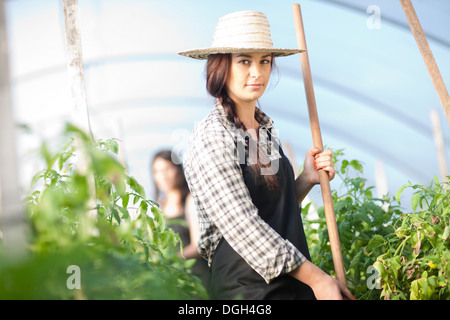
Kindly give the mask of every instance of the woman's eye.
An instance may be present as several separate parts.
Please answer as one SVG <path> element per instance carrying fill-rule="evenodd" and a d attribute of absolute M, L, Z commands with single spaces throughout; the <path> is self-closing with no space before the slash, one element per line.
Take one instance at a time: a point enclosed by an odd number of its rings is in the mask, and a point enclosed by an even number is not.
<path fill-rule="evenodd" d="M 246 65 L 250 63 L 249 60 L 240 60 L 239 63 L 244 64 Z"/>
<path fill-rule="evenodd" d="M 270 60 L 264 59 L 266 60 L 262 60 L 261 63 L 262 64 L 270 64 Z"/>

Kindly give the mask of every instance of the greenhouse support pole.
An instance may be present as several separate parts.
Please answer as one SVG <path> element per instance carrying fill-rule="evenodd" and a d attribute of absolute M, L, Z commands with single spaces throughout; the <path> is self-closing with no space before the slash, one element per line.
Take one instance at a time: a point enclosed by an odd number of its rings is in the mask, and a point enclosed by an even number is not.
<path fill-rule="evenodd" d="M 85 131 L 92 137 L 89 118 L 84 78 L 82 55 L 81 38 L 79 27 L 78 5 L 76 0 L 63 0 L 64 23 L 67 49 L 67 69 L 69 80 L 70 94 L 72 105 L 72 117 L 74 124 Z"/>
<path fill-rule="evenodd" d="M 125 173 L 128 173 L 128 168 L 126 150 L 125 135 L 125 131 L 122 119 L 118 117 L 117 122 L 117 126 L 119 129 L 119 136 L 120 138 L 118 142 L 118 158 L 119 162 L 123 167 L 125 171 Z"/>
<path fill-rule="evenodd" d="M 441 181 L 447 181 L 448 172 L 446 159 L 445 150 L 444 138 L 440 122 L 439 114 L 437 109 L 432 109 L 430 112 L 430 117 L 432 125 L 433 131 L 433 137 L 436 147 L 438 162 L 440 177 Z"/>
<path fill-rule="evenodd" d="M 385 168 L 383 159 L 377 158 L 375 164 L 375 184 L 377 192 L 377 197 L 381 199 L 387 195 L 388 195 L 389 190 L 388 186 L 388 182 Z M 381 204 L 381 208 L 386 211 L 388 211 L 389 207 L 389 202 L 385 202 Z"/>
<path fill-rule="evenodd" d="M 309 61 L 304 30 L 300 6 L 299 4 L 293 4 L 292 8 L 293 12 L 298 45 L 298 48 L 305 50 L 299 53 L 307 102 L 309 116 L 313 142 L 314 146 L 323 151 L 323 146 L 318 115 L 315 98 Z M 324 208 L 330 243 L 334 267 L 337 279 L 347 286 L 346 276 L 336 220 L 330 184 L 327 172 L 322 169 L 318 170 L 320 184 L 321 188 Z"/>
<path fill-rule="evenodd" d="M 70 94 L 72 109 L 72 118 L 74 125 L 83 130 L 93 141 L 93 136 L 91 131 L 84 79 L 81 41 L 81 37 L 79 29 L 78 5 L 77 0 L 63 0 L 64 23 L 67 51 L 67 68 L 69 80 Z M 89 191 L 91 196 L 88 205 L 91 209 L 89 213 L 94 216 L 96 212 L 96 207 L 95 182 L 93 174 L 88 174 L 89 161 L 89 157 L 82 149 L 81 138 L 75 135 L 75 147 L 78 153 L 77 164 L 77 170 L 82 174 L 87 176 Z"/>
<path fill-rule="evenodd" d="M 400 0 L 400 2 L 410 27 L 422 56 L 442 106 L 446 115 L 447 120 L 450 126 L 450 97 L 431 50 L 426 37 L 411 1 L 412 0 Z"/>
<path fill-rule="evenodd" d="M 9 63 L 9 53 L 6 26 L 5 0 L 0 0 L 0 205 L 0 226 L 1 230 L 0 241 L 3 242 L 3 248 L 8 257 L 15 257 L 20 258 L 25 254 L 26 244 L 26 235 L 27 227 L 24 209 L 21 203 L 21 193 L 18 172 L 18 166 L 16 144 L 15 122 L 13 108 L 11 83 Z"/>

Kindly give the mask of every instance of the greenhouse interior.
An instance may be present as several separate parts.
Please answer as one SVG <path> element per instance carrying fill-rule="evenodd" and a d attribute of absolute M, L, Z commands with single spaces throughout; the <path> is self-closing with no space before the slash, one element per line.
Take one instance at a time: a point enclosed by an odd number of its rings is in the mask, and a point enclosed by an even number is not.
<path fill-rule="evenodd" d="M 346 286 L 356 300 L 450 300 L 450 193 L 449 189 L 450 119 L 450 0 L 299 0 L 307 48 L 299 47 L 294 1 L 138 0 L 0 0 L 0 138 L 0 298 L 4 300 L 106 300 L 213 300 L 209 287 L 214 287 L 206 258 L 198 253 L 192 223 L 206 235 L 202 216 L 205 206 L 198 207 L 197 192 L 186 196 L 190 219 L 170 214 L 169 193 L 157 185 L 156 158 L 169 150 L 171 164 L 182 168 L 193 132 L 215 108 L 216 99 L 207 90 L 206 60 L 191 59 L 178 53 L 185 50 L 210 47 L 218 20 L 229 13 L 252 10 L 262 12 L 270 23 L 270 36 L 276 48 L 307 49 L 297 54 L 276 58 L 265 93 L 256 104 L 272 121 L 282 149 L 294 171 L 295 179 L 306 171 L 310 148 L 315 147 L 314 134 L 320 133 L 324 149 L 332 151 L 335 176 L 329 183 L 329 192 L 318 182 L 298 205 L 312 263 Z M 314 104 L 321 125 L 313 130 L 309 109 Z M 306 60 L 309 68 L 314 103 L 308 99 Z M 228 198 L 219 194 L 217 207 Z"/>

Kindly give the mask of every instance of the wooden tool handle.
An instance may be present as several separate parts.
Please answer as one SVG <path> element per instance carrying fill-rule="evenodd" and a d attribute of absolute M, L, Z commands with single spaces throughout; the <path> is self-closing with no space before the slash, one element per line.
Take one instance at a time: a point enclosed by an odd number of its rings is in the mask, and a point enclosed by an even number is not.
<path fill-rule="evenodd" d="M 300 58 L 309 116 L 313 142 L 314 146 L 323 151 L 323 145 L 317 110 L 309 61 L 301 13 L 300 5 L 295 3 L 292 7 L 293 11 L 297 40 L 299 49 L 305 50 L 299 54 Z M 327 225 L 336 277 L 340 281 L 346 285 L 346 278 L 338 232 L 328 175 L 326 171 L 318 169 L 319 178 L 322 194 Z"/>

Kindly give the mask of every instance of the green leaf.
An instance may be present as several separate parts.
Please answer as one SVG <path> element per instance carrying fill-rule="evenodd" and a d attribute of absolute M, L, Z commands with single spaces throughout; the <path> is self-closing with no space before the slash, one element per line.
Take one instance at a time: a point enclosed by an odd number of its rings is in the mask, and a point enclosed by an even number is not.
<path fill-rule="evenodd" d="M 160 234 L 160 244 L 162 248 L 166 248 L 168 245 L 170 241 L 172 235 L 167 231 L 165 231 Z"/>
<path fill-rule="evenodd" d="M 352 160 L 350 163 L 351 166 L 356 170 L 362 173 L 363 171 L 363 167 L 359 161 L 357 160 Z"/>
<path fill-rule="evenodd" d="M 104 217 L 107 215 L 107 212 L 105 207 L 101 206 L 98 205 L 97 208 L 97 210 L 99 217 L 103 218 Z"/>
<path fill-rule="evenodd" d="M 382 223 L 384 222 L 384 218 L 383 211 L 379 206 L 373 203 L 369 203 L 368 206 L 370 209 L 370 214 L 374 217 L 375 221 L 377 224 Z"/>
<path fill-rule="evenodd" d="M 438 177 L 434 175 L 434 178 L 433 179 L 436 186 L 439 186 L 440 185 L 439 178 Z"/>
<path fill-rule="evenodd" d="M 350 269 L 356 268 L 359 263 L 359 260 L 360 262 L 362 255 L 363 257 L 363 250 L 360 250 L 352 259 L 350 265 Z"/>
<path fill-rule="evenodd" d="M 105 145 L 107 146 L 108 150 L 109 150 L 115 154 L 118 154 L 118 151 L 119 147 L 118 142 L 114 139 L 108 139 Z"/>
<path fill-rule="evenodd" d="M 308 202 L 310 203 L 306 203 L 308 204 L 302 208 L 302 214 L 305 216 L 307 216 L 309 212 L 309 209 L 312 204 L 312 202 Z"/>
<path fill-rule="evenodd" d="M 373 267 L 377 270 L 378 275 L 383 279 L 387 278 L 386 277 L 387 272 L 383 265 L 384 264 L 380 261 L 378 260 L 373 263 Z M 380 258 L 379 256 L 378 259 Z"/>
<path fill-rule="evenodd" d="M 367 189 L 364 193 L 365 197 L 368 198 L 372 198 L 372 191 Z"/>
<path fill-rule="evenodd" d="M 342 162 L 341 169 L 341 173 L 344 174 L 347 167 L 349 163 L 348 160 L 343 160 Z"/>
<path fill-rule="evenodd" d="M 410 300 L 420 300 L 419 288 L 419 284 L 421 288 L 421 279 L 416 279 L 418 280 L 414 280 L 411 284 L 411 286 L 410 293 L 411 291 Z"/>
<path fill-rule="evenodd" d="M 130 195 L 128 192 L 127 194 L 125 194 L 122 198 L 122 206 L 126 208 L 128 206 Z"/>
<path fill-rule="evenodd" d="M 400 197 L 405 188 L 406 188 L 410 185 L 406 184 L 404 185 L 396 192 L 395 197 L 395 198 L 398 203 L 399 205 L 400 203 Z"/>
<path fill-rule="evenodd" d="M 148 203 L 144 201 L 142 201 L 139 208 L 140 208 L 140 212 L 142 216 L 143 215 L 145 216 L 147 214 L 148 208 Z"/>
<path fill-rule="evenodd" d="M 33 187 L 36 183 L 37 181 L 43 177 L 44 177 L 44 175 L 46 171 L 45 169 L 43 170 L 41 170 L 36 173 L 33 177 L 31 181 L 30 186 Z"/>
<path fill-rule="evenodd" d="M 412 196 L 411 203 L 413 211 L 416 212 L 416 209 L 420 201 L 421 197 L 421 193 L 418 192 L 416 193 Z"/>
<path fill-rule="evenodd" d="M 371 220 L 369 216 L 367 215 L 367 211 L 363 211 L 359 212 L 359 211 L 353 214 L 353 219 L 356 221 L 363 221 L 368 224 L 370 225 L 372 221 Z"/>
<path fill-rule="evenodd" d="M 323 206 L 321 207 L 319 207 L 317 211 L 317 213 L 320 219 L 321 217 L 322 219 L 325 218 L 325 211 Z"/>
<path fill-rule="evenodd" d="M 373 236 L 369 242 L 366 247 L 367 252 L 370 252 L 375 248 L 379 247 L 384 244 L 385 238 L 384 240 L 383 236 L 377 234 Z"/>
<path fill-rule="evenodd" d="M 146 199 L 145 191 L 143 187 L 137 182 L 135 178 L 130 176 L 128 182 L 130 186 L 130 188 L 140 195 L 142 198 Z"/>
<path fill-rule="evenodd" d="M 391 269 L 393 272 L 396 280 L 398 277 L 398 271 L 401 267 L 400 258 L 399 256 L 392 257 L 394 258 L 389 259 L 390 264 L 392 269 Z"/>
<path fill-rule="evenodd" d="M 122 213 L 122 218 L 125 219 L 129 219 L 130 215 L 129 217 L 129 213 L 127 209 L 123 207 L 118 206 L 119 211 Z"/>
<path fill-rule="evenodd" d="M 353 234 L 351 231 L 352 225 L 349 221 L 345 220 L 338 224 L 339 235 L 341 243 L 343 247 L 350 245 L 351 245 L 351 242 Z"/>
<path fill-rule="evenodd" d="M 111 210 L 113 216 L 116 220 L 118 223 L 119 224 L 121 223 L 120 216 L 119 217 L 119 212 L 113 207 Z"/>
<path fill-rule="evenodd" d="M 160 226 L 161 230 L 164 230 L 165 228 L 165 218 L 163 213 L 156 207 L 152 206 L 151 209 L 151 211 L 154 217 L 154 219 L 158 224 Z"/>
<path fill-rule="evenodd" d="M 447 225 L 445 228 L 443 233 L 441 233 L 443 234 L 438 236 L 443 240 L 447 240 L 449 238 L 450 234 L 450 225 Z"/>
<path fill-rule="evenodd" d="M 338 201 L 334 203 L 334 206 L 335 212 L 339 212 L 343 210 L 346 211 L 348 211 L 344 209 L 346 209 L 348 205 L 351 205 L 351 203 L 346 199 L 339 201 Z"/>
<path fill-rule="evenodd" d="M 69 160 L 72 155 L 73 157 L 74 147 L 69 147 L 69 150 L 65 152 L 63 152 L 58 156 L 58 160 L 59 170 L 63 170 L 61 169 L 63 168 L 65 163 Z"/>
<path fill-rule="evenodd" d="M 82 129 L 70 123 L 66 123 L 65 132 L 68 133 L 73 133 L 78 135 L 83 141 L 84 142 L 90 142 L 91 140 L 89 135 Z"/>
<path fill-rule="evenodd" d="M 435 276 L 431 276 L 433 277 L 429 277 L 428 280 L 428 284 L 433 287 L 436 287 L 437 285 L 437 280 L 436 282 L 437 277 Z"/>

